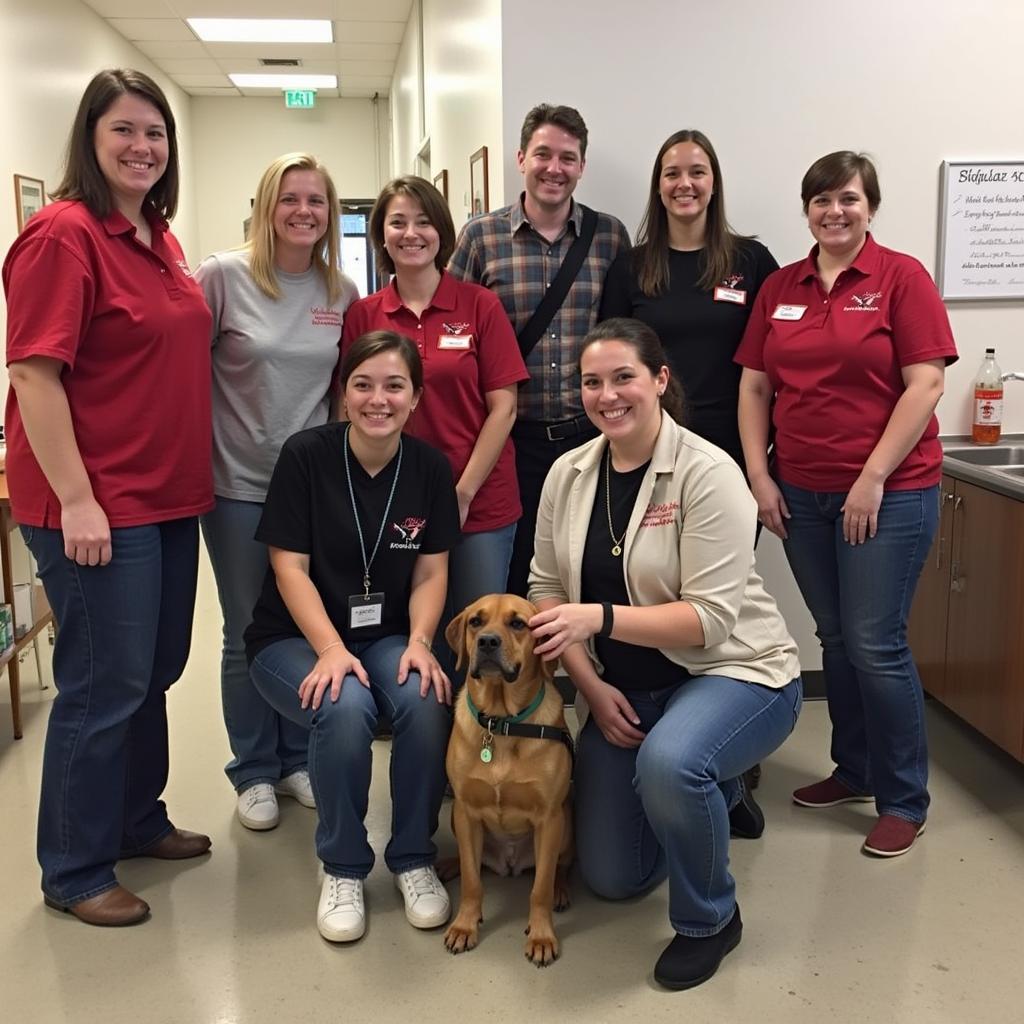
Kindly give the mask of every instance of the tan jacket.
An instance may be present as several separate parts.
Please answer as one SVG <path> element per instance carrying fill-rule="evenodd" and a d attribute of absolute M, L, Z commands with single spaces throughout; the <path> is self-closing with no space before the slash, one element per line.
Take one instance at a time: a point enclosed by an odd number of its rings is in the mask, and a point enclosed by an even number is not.
<path fill-rule="evenodd" d="M 799 674 L 798 650 L 775 603 L 754 568 L 756 504 L 736 463 L 722 450 L 663 415 L 661 429 L 627 529 L 623 555 L 625 582 L 632 606 L 647 606 L 683 600 L 692 605 L 704 629 L 704 647 L 686 646 L 661 650 L 664 655 L 694 675 L 717 674 L 781 689 Z M 582 557 L 607 442 L 600 437 L 558 458 L 547 476 L 540 501 L 529 589 L 531 601 L 554 597 L 564 602 L 579 603 Z M 614 682 L 623 689 L 643 689 L 643 680 Z M 587 648 L 599 674 L 602 670 L 590 641 Z"/>

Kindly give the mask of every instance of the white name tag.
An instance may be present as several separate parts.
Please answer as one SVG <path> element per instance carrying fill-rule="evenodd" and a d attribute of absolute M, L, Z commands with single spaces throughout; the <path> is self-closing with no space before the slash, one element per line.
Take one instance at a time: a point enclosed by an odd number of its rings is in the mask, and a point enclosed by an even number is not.
<path fill-rule="evenodd" d="M 472 335 L 449 335 L 441 334 L 438 339 L 438 348 L 452 350 L 467 350 L 471 347 Z"/>
<path fill-rule="evenodd" d="M 351 629 L 381 625 L 385 593 L 377 592 L 366 595 L 351 595 L 348 600 L 349 610 L 349 624 Z"/>
<path fill-rule="evenodd" d="M 722 286 L 717 286 L 714 291 L 714 300 L 734 303 L 742 305 L 746 305 L 747 292 L 744 290 L 729 288 Z"/>
<path fill-rule="evenodd" d="M 805 305 L 797 305 L 779 304 L 772 315 L 772 319 L 778 320 L 795 321 L 800 320 L 805 313 L 808 307 Z"/>

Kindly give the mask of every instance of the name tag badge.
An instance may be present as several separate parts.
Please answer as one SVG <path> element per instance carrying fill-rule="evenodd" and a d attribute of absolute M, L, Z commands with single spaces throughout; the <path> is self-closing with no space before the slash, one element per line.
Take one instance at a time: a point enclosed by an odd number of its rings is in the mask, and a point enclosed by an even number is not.
<path fill-rule="evenodd" d="M 368 595 L 353 595 L 348 598 L 349 618 L 349 627 L 353 629 L 380 625 L 382 621 L 384 602 L 384 592 L 375 592 Z"/>
<path fill-rule="evenodd" d="M 453 335 L 443 334 L 438 337 L 438 348 L 442 350 L 466 350 L 470 349 L 473 335 Z"/>
<path fill-rule="evenodd" d="M 773 320 L 796 321 L 801 320 L 808 307 L 805 305 L 799 305 L 779 304 L 772 315 Z"/>
<path fill-rule="evenodd" d="M 741 305 L 746 305 L 747 291 L 721 286 L 714 288 L 714 301 L 725 302 L 729 302 Z"/>

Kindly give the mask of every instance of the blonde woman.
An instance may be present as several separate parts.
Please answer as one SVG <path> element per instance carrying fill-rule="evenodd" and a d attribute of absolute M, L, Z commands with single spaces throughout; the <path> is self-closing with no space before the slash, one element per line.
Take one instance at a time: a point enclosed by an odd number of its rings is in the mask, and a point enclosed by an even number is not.
<path fill-rule="evenodd" d="M 307 773 L 307 732 L 278 715 L 251 685 L 242 640 L 268 568 L 267 548 L 254 540 L 272 471 L 283 443 L 292 433 L 327 422 L 345 309 L 358 297 L 355 284 L 339 270 L 338 194 L 327 170 L 313 155 L 292 152 L 274 160 L 260 179 L 253 207 L 251 240 L 244 246 L 207 257 L 196 273 L 213 315 L 213 458 L 216 507 L 201 523 L 217 583 L 224 620 L 221 682 L 224 717 L 233 756 L 225 770 L 238 794 L 238 816 L 243 825 L 254 830 L 272 829 L 278 822 L 277 795 L 289 795 L 310 808 L 315 804 Z"/>

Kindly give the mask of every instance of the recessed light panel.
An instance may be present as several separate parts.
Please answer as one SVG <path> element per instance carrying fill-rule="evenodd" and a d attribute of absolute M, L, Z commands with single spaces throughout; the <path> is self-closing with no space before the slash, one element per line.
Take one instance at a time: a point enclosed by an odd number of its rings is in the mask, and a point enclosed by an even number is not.
<path fill-rule="evenodd" d="M 187 23 L 201 40 L 209 42 L 321 43 L 333 43 L 332 23 L 328 20 L 260 19 L 222 19 L 188 18 Z"/>

